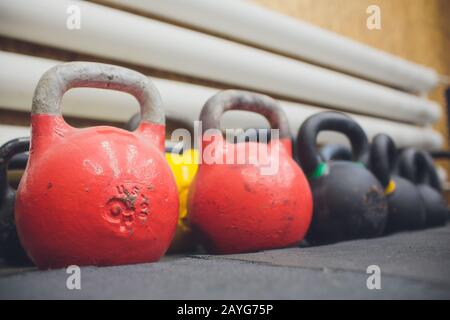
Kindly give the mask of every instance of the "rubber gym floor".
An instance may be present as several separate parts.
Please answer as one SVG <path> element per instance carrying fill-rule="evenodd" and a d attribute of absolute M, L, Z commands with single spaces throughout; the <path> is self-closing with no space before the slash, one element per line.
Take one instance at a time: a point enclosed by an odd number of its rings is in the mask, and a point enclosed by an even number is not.
<path fill-rule="evenodd" d="M 65 284 L 69 276 L 65 269 L 42 271 L 35 268 L 13 268 L 2 265 L 0 269 L 0 299 L 450 299 L 450 225 L 443 227 L 412 232 L 405 232 L 374 239 L 357 240 L 316 247 L 291 248 L 246 254 L 216 256 L 203 254 L 195 254 L 167 256 L 157 263 L 98 268 L 94 267 L 81 267 L 81 290 L 68 290 Z M 368 289 L 367 282 L 372 273 L 367 273 L 368 267 L 373 265 L 380 267 L 380 289 Z"/>

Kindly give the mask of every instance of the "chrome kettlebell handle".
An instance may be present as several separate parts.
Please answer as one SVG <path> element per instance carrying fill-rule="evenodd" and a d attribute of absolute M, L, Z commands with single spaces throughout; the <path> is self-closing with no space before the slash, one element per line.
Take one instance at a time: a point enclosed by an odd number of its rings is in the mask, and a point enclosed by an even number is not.
<path fill-rule="evenodd" d="M 396 164 L 397 158 L 397 152 L 396 147 L 394 142 L 388 135 L 384 134 L 378 134 L 373 138 L 370 150 L 370 158 L 369 162 L 371 171 L 377 178 L 385 189 L 389 184 L 391 180 L 391 176 L 394 170 Z"/>
<path fill-rule="evenodd" d="M 326 162 L 321 156 L 316 146 L 317 135 L 322 131 L 335 131 L 343 134 L 351 141 L 353 160 L 365 164 L 368 162 L 369 145 L 367 137 L 360 125 L 350 117 L 343 113 L 331 111 L 327 111 L 312 115 L 303 123 L 298 133 L 297 138 L 298 156 L 301 167 L 307 175 L 311 175 L 317 170 Z"/>
<path fill-rule="evenodd" d="M 202 122 L 202 133 L 205 133 L 209 129 L 220 129 L 220 118 L 226 111 L 235 110 L 242 110 L 254 112 L 263 115 L 269 122 L 272 129 L 279 129 L 279 139 L 290 138 L 289 127 L 286 115 L 275 100 L 266 95 L 256 93 L 247 91 L 237 90 L 225 90 L 216 94 L 205 103 L 200 115 L 200 119 Z"/>
<path fill-rule="evenodd" d="M 141 119 L 155 124 L 165 124 L 165 119 L 162 101 L 158 91 L 149 78 L 138 72 L 125 68 L 113 65 L 89 62 L 69 62 L 57 65 L 50 69 L 41 77 L 35 90 L 32 105 L 32 114 L 38 114 L 61 115 L 61 99 L 65 92 L 72 88 L 85 87 L 98 88 L 114 90 L 125 92 L 134 96 L 138 101 L 140 105 Z"/>

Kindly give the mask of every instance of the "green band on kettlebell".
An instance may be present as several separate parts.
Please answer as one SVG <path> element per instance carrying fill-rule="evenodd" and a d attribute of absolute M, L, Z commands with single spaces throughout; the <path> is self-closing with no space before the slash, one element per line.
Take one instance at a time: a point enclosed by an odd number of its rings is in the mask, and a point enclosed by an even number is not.
<path fill-rule="evenodd" d="M 309 174 L 308 177 L 314 179 L 314 178 L 318 178 L 322 176 L 327 173 L 328 169 L 328 167 L 326 163 L 324 162 L 322 162 L 317 165 L 317 166 L 314 170 L 314 171 Z"/>

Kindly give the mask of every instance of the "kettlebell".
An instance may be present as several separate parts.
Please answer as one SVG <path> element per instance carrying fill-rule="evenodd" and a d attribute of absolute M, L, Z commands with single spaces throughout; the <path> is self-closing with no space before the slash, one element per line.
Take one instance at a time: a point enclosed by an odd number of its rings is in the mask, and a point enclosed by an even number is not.
<path fill-rule="evenodd" d="M 335 160 L 340 160 L 351 161 L 352 159 L 352 153 L 350 149 L 346 146 L 339 144 L 325 144 L 320 150 L 320 156 L 324 161 Z"/>
<path fill-rule="evenodd" d="M 180 154 L 169 152 L 166 148 L 166 159 L 175 177 L 178 189 L 180 206 L 179 209 L 179 215 L 176 233 L 168 252 L 174 253 L 192 251 L 196 249 L 197 245 L 197 241 L 192 231 L 187 210 L 187 203 L 189 188 L 197 172 L 199 159 L 199 154 L 197 150 L 193 149 L 189 149 L 185 150 Z"/>
<path fill-rule="evenodd" d="M 306 239 L 311 243 L 315 244 L 328 243 L 357 238 L 366 238 L 379 236 L 383 233 L 387 218 L 387 204 L 382 186 L 374 176 L 364 165 L 367 161 L 369 149 L 368 139 L 361 127 L 347 115 L 337 112 L 323 112 L 313 115 L 306 119 L 299 130 L 297 139 L 300 165 L 308 176 L 313 196 L 314 210 L 312 223 Z M 316 138 L 321 131 L 334 131 L 339 132 L 347 136 L 351 143 L 353 155 L 353 161 L 334 160 L 324 161 L 316 148 Z"/>
<path fill-rule="evenodd" d="M 421 199 L 419 191 L 415 185 L 408 180 L 397 175 L 393 172 L 397 162 L 397 150 L 394 142 L 387 134 L 378 134 L 373 139 L 370 151 L 370 167 L 373 174 L 377 177 L 384 189 L 388 204 L 388 211 L 389 213 L 385 233 L 390 233 L 403 230 L 411 230 L 425 228 L 426 214 L 424 205 Z"/>
<path fill-rule="evenodd" d="M 41 269 L 64 267 L 70 265 L 89 265 L 102 266 L 141 263 L 157 261 L 166 252 L 175 233 L 179 205 L 176 183 L 164 156 L 165 119 L 161 99 L 157 90 L 147 77 L 130 69 L 105 64 L 85 62 L 71 62 L 57 65 L 46 72 L 38 82 L 33 98 L 31 118 L 31 144 L 28 164 L 17 191 L 15 216 L 18 234 L 22 244 L 32 261 Z M 67 90 L 77 87 L 90 87 L 122 91 L 132 95 L 139 101 L 142 121 L 134 132 L 108 126 L 102 126 L 79 129 L 70 126 L 62 118 L 60 101 Z"/>
<path fill-rule="evenodd" d="M 0 257 L 9 265 L 30 265 L 31 263 L 21 245 L 17 234 L 15 221 L 14 218 L 14 206 L 16 194 L 16 190 L 10 186 L 8 179 L 8 170 L 15 155 L 21 154 L 29 149 L 29 138 L 17 138 L 6 143 L 0 147 Z M 21 156 L 20 163 L 15 164 L 17 169 L 19 164 L 23 165 Z"/>
<path fill-rule="evenodd" d="M 9 161 L 8 168 L 8 179 L 9 185 L 13 187 L 16 190 L 22 176 L 28 160 L 28 152 L 25 152 L 14 155 Z"/>
<path fill-rule="evenodd" d="M 187 199 L 189 187 L 197 171 L 199 155 L 197 150 L 191 149 L 175 150 L 171 147 L 166 145 L 165 150 L 165 157 L 174 175 L 178 190 L 179 198 L 179 215 L 176 232 L 168 251 L 170 253 L 177 253 L 196 250 L 197 242 L 190 226 L 187 210 Z M 138 113 L 130 118 L 125 127 L 126 129 L 131 131 L 136 129 L 140 121 L 140 114 Z M 193 129 L 191 124 L 187 121 L 178 121 L 183 127 L 192 133 Z"/>
<path fill-rule="evenodd" d="M 15 155 L 9 160 L 9 163 L 8 170 L 24 170 L 28 161 L 28 147 L 26 151 L 27 152 L 22 152 Z M 29 140 L 29 137 L 24 138 Z"/>
<path fill-rule="evenodd" d="M 310 189 L 302 171 L 292 158 L 292 145 L 286 116 L 275 100 L 267 96 L 251 92 L 235 90 L 225 90 L 211 97 L 205 104 L 200 115 L 202 126 L 202 161 L 189 191 L 188 208 L 191 224 L 207 250 L 219 254 L 228 254 L 286 247 L 298 244 L 304 237 L 310 224 L 312 211 L 312 201 Z M 226 141 L 219 129 L 222 114 L 230 110 L 243 110 L 250 111 L 263 115 L 269 122 L 272 128 L 278 129 L 278 138 L 272 133 L 270 143 Z"/>
<path fill-rule="evenodd" d="M 433 161 L 429 153 L 423 150 L 419 150 L 412 148 L 407 148 L 401 153 L 399 165 L 400 174 L 407 179 L 416 184 L 425 208 L 426 216 L 426 227 L 432 227 L 444 225 L 447 221 L 448 213 L 447 205 L 441 194 L 441 188 L 437 173 L 434 166 Z"/>

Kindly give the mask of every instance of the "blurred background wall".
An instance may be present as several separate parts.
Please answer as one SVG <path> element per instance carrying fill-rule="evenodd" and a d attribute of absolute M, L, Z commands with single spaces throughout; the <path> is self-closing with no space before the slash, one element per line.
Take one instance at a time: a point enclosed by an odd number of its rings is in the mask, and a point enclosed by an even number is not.
<path fill-rule="evenodd" d="M 441 75 L 450 75 L 450 61 L 448 53 L 450 48 L 450 1 L 443 0 L 271 0 L 250 0 L 258 5 L 304 21 L 417 63 L 434 69 Z M 4 33 L 0 38 L 0 50 L 62 61 L 81 60 L 97 61 L 123 65 L 156 77 L 201 85 L 212 88 L 228 88 L 228 84 L 203 78 L 153 67 L 112 59 L 97 55 L 93 55 L 35 42 L 21 40 Z M 158 20 L 193 30 L 227 39 L 225 35 L 218 35 L 213 32 L 148 13 L 135 8 L 112 3 L 106 0 L 90 1 L 132 13 L 148 18 Z M 429 92 L 428 98 L 439 103 L 442 109 L 442 117 L 431 126 L 442 134 L 444 148 L 448 148 L 447 112 L 443 84 Z M 5 106 L 0 106 L 0 124 L 23 126 L 29 126 L 29 113 Z M 101 124 L 124 125 L 121 122 L 66 115 L 66 119 L 71 125 L 84 126 Z M 369 5 L 378 5 L 381 10 L 381 30 L 369 30 L 366 25 L 368 15 L 366 11 Z M 236 42 L 256 46 L 237 39 L 230 39 Z M 264 50 L 287 55 L 272 49 L 264 48 Z M 290 101 L 303 103 L 291 97 Z M 280 94 L 279 98 L 286 98 Z M 449 168 L 444 161 L 443 165 Z"/>
<path fill-rule="evenodd" d="M 251 0 L 265 7 L 302 20 L 343 35 L 376 48 L 435 69 L 441 75 L 450 75 L 450 1 L 446 0 Z M 444 96 L 445 86 L 441 85 L 430 93 L 429 98 L 439 102 L 442 107 L 443 114 L 438 123 L 434 125 L 443 135 L 448 147 L 448 140 L 447 109 Z M 381 30 L 368 30 L 366 26 L 367 13 L 365 8 L 374 4 L 381 8 L 381 16 L 382 26 Z"/>

